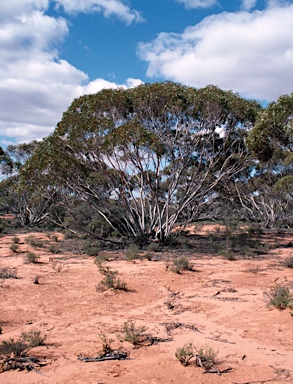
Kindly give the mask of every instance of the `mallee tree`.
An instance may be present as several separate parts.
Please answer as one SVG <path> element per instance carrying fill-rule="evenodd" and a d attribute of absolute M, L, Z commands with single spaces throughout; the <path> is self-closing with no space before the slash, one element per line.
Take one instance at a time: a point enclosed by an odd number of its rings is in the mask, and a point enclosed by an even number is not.
<path fill-rule="evenodd" d="M 143 243 L 155 240 L 163 242 L 169 237 L 176 226 L 183 228 L 186 224 L 196 219 L 206 204 L 210 204 L 217 196 L 217 187 L 228 180 L 237 180 L 237 176 L 247 165 L 248 156 L 244 141 L 247 130 L 252 128 L 260 109 L 258 102 L 244 100 L 235 93 L 210 86 L 199 90 L 174 83 L 168 82 L 142 85 L 132 89 L 104 90 L 96 94 L 83 96 L 75 100 L 63 116 L 52 135 L 40 143 L 23 169 L 23 176 L 46 190 L 56 191 L 63 196 L 69 210 L 73 207 L 72 203 L 74 199 L 86 203 L 122 237 L 131 236 Z"/>

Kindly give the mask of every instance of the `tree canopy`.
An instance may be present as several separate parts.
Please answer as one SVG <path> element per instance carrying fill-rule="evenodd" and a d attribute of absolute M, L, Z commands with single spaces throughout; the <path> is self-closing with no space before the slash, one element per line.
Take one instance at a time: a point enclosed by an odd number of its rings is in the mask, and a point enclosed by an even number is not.
<path fill-rule="evenodd" d="M 244 142 L 247 131 L 253 127 L 261 107 L 257 102 L 245 100 L 231 91 L 224 91 L 214 86 L 209 86 L 199 90 L 174 83 L 167 82 L 142 85 L 132 89 L 105 90 L 93 95 L 86 95 L 74 100 L 57 126 L 53 134 L 39 144 L 31 157 L 26 163 L 22 172 L 24 178 L 43 188 L 48 193 L 57 192 L 63 196 L 63 203 L 71 212 L 76 200 L 84 202 L 89 206 L 122 237 L 132 236 L 143 242 L 158 239 L 163 242 L 172 232 L 175 226 L 182 227 L 199 216 L 203 209 L 217 198 L 221 184 L 230 180 L 237 180 L 237 176 L 247 167 L 248 155 Z"/>

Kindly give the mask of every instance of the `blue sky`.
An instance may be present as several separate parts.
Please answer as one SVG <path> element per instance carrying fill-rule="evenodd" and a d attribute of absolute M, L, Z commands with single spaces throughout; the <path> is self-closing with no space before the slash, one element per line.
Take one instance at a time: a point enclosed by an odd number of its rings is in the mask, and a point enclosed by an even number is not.
<path fill-rule="evenodd" d="M 11 143 L 19 143 L 42 138 L 50 134 L 74 98 L 87 93 L 95 93 L 104 88 L 131 87 L 147 82 L 170 80 L 199 88 L 211 84 L 237 92 L 246 98 L 251 98 L 266 102 L 276 100 L 280 95 L 293 92 L 293 1 L 283 0 L 5 0 L 0 6 L 0 143 L 2 148 Z"/>

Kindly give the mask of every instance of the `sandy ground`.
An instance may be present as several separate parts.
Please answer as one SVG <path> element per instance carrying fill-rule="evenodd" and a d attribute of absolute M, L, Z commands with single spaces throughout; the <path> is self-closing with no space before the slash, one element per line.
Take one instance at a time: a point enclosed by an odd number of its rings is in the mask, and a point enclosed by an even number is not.
<path fill-rule="evenodd" d="M 0 384 L 79 384 L 104 384 L 215 383 L 293 383 L 293 319 L 290 308 L 281 311 L 269 306 L 265 292 L 279 282 L 292 287 L 293 270 L 282 266 L 280 261 L 291 254 L 292 248 L 279 248 L 269 252 L 266 257 L 259 259 L 229 261 L 222 257 L 193 255 L 194 270 L 176 274 L 166 270 L 165 261 L 137 260 L 133 262 L 117 260 L 108 263 L 111 269 L 117 269 L 119 277 L 127 283 L 128 291 L 113 291 L 97 292 L 96 287 L 103 277 L 99 272 L 93 257 L 68 253 L 54 255 L 44 248 L 39 249 L 40 261 L 35 264 L 25 263 L 25 252 L 31 248 L 23 241 L 27 235 L 20 235 L 20 250 L 16 253 L 10 251 L 13 235 L 3 235 L 0 241 L 0 267 L 16 267 L 18 279 L 3 279 L 0 288 L 0 324 L 2 328 L 1 342 L 12 337 L 16 338 L 23 332 L 38 330 L 47 335 L 44 346 L 33 348 L 29 354 L 44 359 L 48 363 L 38 371 L 11 370 L 0 373 Z M 208 373 L 194 364 L 184 367 L 175 357 L 176 349 L 192 340 L 197 349 L 206 344 L 217 351 L 217 367 L 221 370 L 232 368 L 227 374 Z M 146 326 L 148 333 L 155 337 L 168 340 L 153 345 L 136 348 L 123 340 L 123 323 L 132 320 L 138 326 Z M 78 360 L 78 355 L 95 357 L 101 349 L 101 333 L 113 339 L 112 348 L 126 350 L 129 354 L 129 359 L 98 362 L 85 362 Z M 45 234 L 34 234 L 39 238 L 48 240 Z M 38 274 L 39 285 L 32 283 Z"/>

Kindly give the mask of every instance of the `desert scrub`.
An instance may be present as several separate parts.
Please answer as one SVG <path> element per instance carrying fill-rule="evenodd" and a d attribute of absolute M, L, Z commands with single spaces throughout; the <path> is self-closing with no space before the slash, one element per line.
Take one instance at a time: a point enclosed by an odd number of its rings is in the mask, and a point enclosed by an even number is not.
<path fill-rule="evenodd" d="M 124 323 L 122 330 L 124 334 L 124 341 L 125 341 L 129 342 L 135 346 L 137 346 L 141 343 L 145 341 L 147 336 L 149 336 L 144 333 L 147 329 L 147 327 L 143 326 L 136 326 L 134 321 L 129 321 Z"/>
<path fill-rule="evenodd" d="M 41 335 L 41 331 L 33 330 L 28 332 L 23 332 L 16 340 L 12 338 L 2 341 L 0 348 L 0 354 L 8 356 L 12 354 L 16 357 L 19 356 L 25 355 L 26 351 L 37 346 L 43 345 L 47 335 Z"/>
<path fill-rule="evenodd" d="M 181 347 L 177 348 L 177 349 L 175 353 L 176 358 L 179 360 L 182 365 L 186 366 L 190 364 L 190 360 L 195 356 L 195 348 L 193 344 L 193 341 L 190 341 L 186 343 Z"/>
<path fill-rule="evenodd" d="M 175 273 L 180 274 L 184 271 L 187 270 L 193 270 L 193 264 L 191 264 L 188 258 L 189 257 L 183 256 L 173 260 L 173 264 L 172 265 L 168 264 L 166 264 L 166 269 L 168 269 L 169 267 L 170 271 L 171 271 Z M 169 263 L 169 261 L 166 262 Z"/>
<path fill-rule="evenodd" d="M 218 351 L 216 351 L 210 346 L 206 344 L 198 349 L 196 356 L 197 360 L 197 365 L 203 365 L 206 370 L 208 370 L 212 368 L 216 362 L 216 358 L 218 353 Z M 198 363 L 200 362 L 201 364 Z"/>
<path fill-rule="evenodd" d="M 39 239 L 32 235 L 31 235 L 27 237 L 26 236 L 25 241 L 26 243 L 34 248 L 43 248 L 45 244 L 45 242 L 40 239 Z"/>
<path fill-rule="evenodd" d="M 32 330 L 30 331 L 21 333 L 20 338 L 22 341 L 28 345 L 28 348 L 32 348 L 43 345 L 45 341 L 47 336 L 46 335 L 42 335 L 41 331 L 36 330 Z"/>
<path fill-rule="evenodd" d="M 15 237 L 12 238 L 12 241 L 14 244 L 18 244 L 20 242 L 20 238 L 15 236 Z"/>
<path fill-rule="evenodd" d="M 10 249 L 13 253 L 17 253 L 17 252 L 19 249 L 19 245 L 14 243 L 14 245 L 13 243 L 10 247 Z"/>
<path fill-rule="evenodd" d="M 137 259 L 139 256 L 139 250 L 140 252 L 138 245 L 137 245 L 133 243 L 129 245 L 125 252 L 126 259 L 130 261 Z"/>
<path fill-rule="evenodd" d="M 113 271 L 109 270 L 105 275 L 105 276 L 96 287 L 97 292 L 98 291 L 104 291 L 108 289 L 119 290 L 127 290 L 127 283 L 117 277 L 117 271 Z"/>
<path fill-rule="evenodd" d="M 37 263 L 40 257 L 40 256 L 33 252 L 29 251 L 30 252 L 27 252 L 25 261 L 27 262 L 25 263 Z"/>
<path fill-rule="evenodd" d="M 269 298 L 269 305 L 271 305 L 275 307 L 280 310 L 286 309 L 288 307 L 293 308 L 293 304 L 292 297 L 288 288 L 281 285 L 277 285 L 269 291 L 267 294 Z"/>
<path fill-rule="evenodd" d="M 55 254 L 59 253 L 59 251 L 58 247 L 55 246 L 57 245 L 51 244 L 47 247 L 48 252 Z"/>
<path fill-rule="evenodd" d="M 5 279 L 17 279 L 17 270 L 16 268 L 6 267 L 1 267 L 0 270 L 0 278 Z"/>
<path fill-rule="evenodd" d="M 28 345 L 21 340 L 20 339 L 16 340 L 12 338 L 8 339 L 10 340 L 5 340 L 1 342 L 0 349 L 0 355 L 3 355 L 8 356 L 13 355 L 16 357 L 18 357 L 24 354 L 24 352 L 28 349 Z"/>
<path fill-rule="evenodd" d="M 285 267 L 289 268 L 293 268 L 293 257 L 291 254 L 290 257 L 286 258 L 282 263 Z"/>

